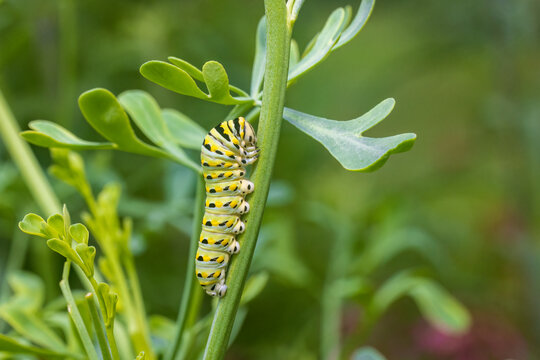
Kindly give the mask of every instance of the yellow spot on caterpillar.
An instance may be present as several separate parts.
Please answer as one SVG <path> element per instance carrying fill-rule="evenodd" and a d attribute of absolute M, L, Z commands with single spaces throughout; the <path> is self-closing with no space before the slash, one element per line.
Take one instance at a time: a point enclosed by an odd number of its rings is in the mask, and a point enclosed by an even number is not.
<path fill-rule="evenodd" d="M 208 239 L 208 244 L 213 245 L 215 242 L 215 240 L 211 238 Z"/>
<path fill-rule="evenodd" d="M 224 173 L 226 174 L 223 176 L 227 177 L 231 177 L 233 174 L 233 172 L 229 171 Z"/>
<path fill-rule="evenodd" d="M 237 201 L 231 201 L 229 206 L 232 208 L 236 208 L 237 204 Z"/>
<path fill-rule="evenodd" d="M 219 257 L 215 260 L 220 263 L 220 262 L 224 261 L 224 257 L 222 256 Z"/>
<path fill-rule="evenodd" d="M 212 226 L 217 226 L 219 223 L 219 221 L 214 219 L 212 220 L 211 221 Z"/>
<path fill-rule="evenodd" d="M 218 208 L 223 206 L 223 203 L 220 201 L 216 201 L 215 204 L 217 208 L 218 206 Z"/>
<path fill-rule="evenodd" d="M 213 276 L 214 278 L 218 278 L 220 276 L 221 272 L 220 271 L 216 271 L 218 272 L 215 272 Z"/>
<path fill-rule="evenodd" d="M 238 186 L 235 184 L 232 185 L 228 188 L 233 191 L 236 190 Z"/>
<path fill-rule="evenodd" d="M 223 190 L 224 189 L 220 186 L 216 186 L 215 188 L 216 192 L 222 192 Z"/>
<path fill-rule="evenodd" d="M 210 261 L 210 257 L 208 256 L 203 256 L 203 261 L 206 262 Z"/>
<path fill-rule="evenodd" d="M 226 226 L 229 227 L 230 227 L 234 224 L 234 220 L 230 220 L 226 222 Z"/>
<path fill-rule="evenodd" d="M 230 242 L 229 241 L 228 239 L 224 239 L 222 242 L 222 245 L 226 245 Z"/>
<path fill-rule="evenodd" d="M 207 278 L 208 277 L 208 273 L 206 272 L 201 272 L 202 277 Z"/>

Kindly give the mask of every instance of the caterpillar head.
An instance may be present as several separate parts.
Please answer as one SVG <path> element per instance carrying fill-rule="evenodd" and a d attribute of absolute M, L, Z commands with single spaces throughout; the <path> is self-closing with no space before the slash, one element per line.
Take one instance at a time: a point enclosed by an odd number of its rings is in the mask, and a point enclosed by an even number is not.
<path fill-rule="evenodd" d="M 248 150 L 257 148 L 256 147 L 257 141 L 257 139 L 255 131 L 250 123 L 244 120 L 245 124 L 244 135 L 243 139 Z"/>
<path fill-rule="evenodd" d="M 242 195 L 246 195 L 252 193 L 254 190 L 254 185 L 251 181 L 247 180 L 243 179 L 245 180 L 241 180 L 239 190 Z"/>

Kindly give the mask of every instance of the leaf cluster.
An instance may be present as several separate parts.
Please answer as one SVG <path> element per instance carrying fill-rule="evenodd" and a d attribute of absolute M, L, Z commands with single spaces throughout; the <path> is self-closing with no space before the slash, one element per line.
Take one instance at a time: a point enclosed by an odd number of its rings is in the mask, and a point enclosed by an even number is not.
<path fill-rule="evenodd" d="M 31 130 L 23 132 L 22 136 L 28 141 L 38 146 L 67 148 L 76 150 L 95 149 L 113 149 L 172 160 L 200 173 L 200 167 L 186 153 L 183 149 L 199 149 L 205 131 L 193 121 L 177 110 L 162 109 L 150 95 L 140 90 L 127 91 L 116 97 L 106 89 L 94 89 L 82 94 L 79 100 L 79 107 L 87 122 L 108 141 L 94 142 L 81 139 L 59 125 L 49 121 L 37 120 L 30 123 Z M 235 105 L 226 118 L 231 118 L 243 115 L 253 122 L 259 114 L 263 92 L 266 46 L 266 20 L 263 16 L 258 25 L 255 44 L 255 54 L 249 92 L 230 84 L 229 77 L 223 65 L 216 61 L 208 61 L 200 69 L 186 60 L 170 56 L 167 62 L 155 60 L 147 62 L 141 66 L 140 71 L 145 78 L 165 88 L 180 94 L 223 105 Z M 340 163 L 345 169 L 355 171 L 372 171 L 382 166 L 391 154 L 406 151 L 411 148 L 416 138 L 415 134 L 404 134 L 382 138 L 365 137 L 363 133 L 387 117 L 394 107 L 394 100 L 388 98 L 364 115 L 352 120 L 343 122 L 319 117 L 288 108 L 284 109 L 283 118 L 303 132 L 321 143 Z M 321 63 L 333 52 L 349 42 L 359 33 L 366 23 L 374 7 L 375 0 L 363 0 L 354 16 L 351 7 L 338 8 L 331 13 L 321 31 L 317 33 L 301 53 L 297 41 L 291 40 L 290 59 L 287 87 L 293 85 L 304 75 Z M 289 21 L 295 23 L 303 1 L 289 2 Z M 130 118 L 141 131 L 154 145 L 146 144 L 136 136 L 130 122 Z"/>

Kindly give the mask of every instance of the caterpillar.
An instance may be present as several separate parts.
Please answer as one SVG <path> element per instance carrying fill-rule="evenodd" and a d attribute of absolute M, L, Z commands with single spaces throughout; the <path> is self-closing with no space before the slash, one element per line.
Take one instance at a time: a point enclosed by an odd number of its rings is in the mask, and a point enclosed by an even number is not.
<path fill-rule="evenodd" d="M 206 194 L 205 211 L 195 260 L 196 276 L 200 284 L 209 295 L 223 297 L 228 289 L 225 284 L 226 272 L 230 257 L 240 251 L 240 246 L 235 236 L 245 231 L 245 226 L 240 217 L 249 211 L 249 205 L 244 197 L 254 191 L 254 184 L 248 180 L 244 179 L 246 173 L 245 166 L 252 164 L 258 159 L 259 150 L 256 145 L 257 141 L 254 129 L 242 116 L 233 120 L 224 121 L 215 127 L 205 136 L 201 149 L 201 163 L 206 184 Z"/>

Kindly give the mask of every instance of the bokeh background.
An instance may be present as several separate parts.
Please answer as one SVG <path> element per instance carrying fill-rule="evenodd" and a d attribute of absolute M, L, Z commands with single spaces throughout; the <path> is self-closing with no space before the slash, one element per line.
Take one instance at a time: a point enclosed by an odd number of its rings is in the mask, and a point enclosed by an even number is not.
<path fill-rule="evenodd" d="M 321 206 L 349 225 L 357 248 L 372 238 L 405 232 L 422 237 L 424 246 L 400 253 L 370 276 L 376 284 L 404 267 L 421 267 L 467 307 L 474 321 L 469 333 L 461 336 L 445 335 L 425 323 L 412 300 L 402 299 L 391 307 L 366 340 L 390 359 L 534 359 L 540 357 L 540 222 L 540 2 L 533 0 L 413 1 L 379 0 L 367 25 L 353 42 L 336 52 L 287 91 L 287 106 L 315 115 L 344 120 L 358 116 L 389 96 L 398 101 L 392 114 L 368 134 L 378 137 L 413 131 L 419 136 L 412 151 L 394 156 L 378 171 L 368 174 L 347 172 L 316 142 L 285 122 L 274 172 L 274 181 L 254 268 L 265 266 L 272 276 L 264 292 L 251 304 L 249 313 L 228 357 L 232 359 L 317 359 L 320 313 L 317 295 L 325 277 L 330 248 L 336 237 L 315 214 Z M 34 119 L 54 120 L 87 139 L 98 139 L 77 109 L 77 96 L 88 88 L 106 87 L 116 94 L 128 89 L 145 89 L 157 98 L 161 106 L 177 108 L 209 130 L 228 113 L 225 107 L 177 95 L 145 80 L 137 71 L 143 62 L 175 55 L 199 66 L 212 59 L 223 63 L 233 84 L 249 89 L 255 30 L 263 9 L 262 1 L 184 0 L 127 1 L 85 0 L 4 0 L 0 2 L 0 88 L 23 130 Z M 83 153 L 93 186 L 98 189 L 111 180 L 119 182 L 124 190 L 119 212 L 134 217 L 136 232 L 133 243 L 148 312 L 175 318 L 180 297 L 187 250 L 193 179 L 188 171 L 162 160 L 104 151 Z M 15 241 L 24 241 L 15 226 L 27 211 L 39 212 L 4 146 L 0 142 L 0 265 L 3 269 Z M 306 0 L 293 34 L 302 49 L 336 6 L 358 6 L 357 1 Z M 354 329 L 362 319 L 362 307 L 352 300 L 343 313 L 343 334 L 355 346 Z M 72 189 L 51 178 L 53 186 L 76 220 L 85 205 Z M 279 253 L 288 250 L 294 266 L 316 280 L 307 290 Z M 35 248 L 45 243 L 31 241 L 22 268 L 40 271 Z M 33 147 L 44 169 L 51 163 L 48 150 Z"/>

